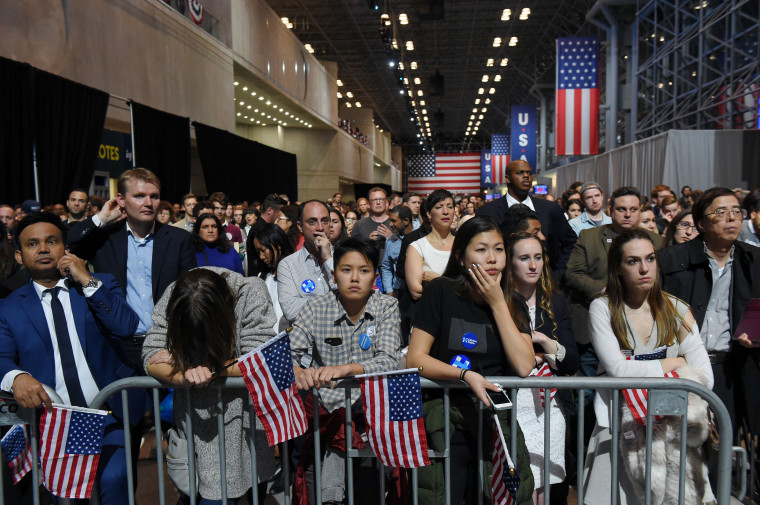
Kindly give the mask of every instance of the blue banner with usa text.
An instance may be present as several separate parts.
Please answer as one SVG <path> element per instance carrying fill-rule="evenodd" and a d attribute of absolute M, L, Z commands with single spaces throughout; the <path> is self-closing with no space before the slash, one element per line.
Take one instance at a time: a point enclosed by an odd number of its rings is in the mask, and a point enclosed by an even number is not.
<path fill-rule="evenodd" d="M 534 173 L 536 172 L 536 159 L 537 155 L 536 136 L 536 106 L 511 106 L 511 157 L 512 161 L 519 159 L 527 161 L 530 165 Z"/>
<path fill-rule="evenodd" d="M 481 188 L 493 188 L 494 186 L 492 171 L 491 149 L 485 150 L 485 149 L 481 151 Z"/>

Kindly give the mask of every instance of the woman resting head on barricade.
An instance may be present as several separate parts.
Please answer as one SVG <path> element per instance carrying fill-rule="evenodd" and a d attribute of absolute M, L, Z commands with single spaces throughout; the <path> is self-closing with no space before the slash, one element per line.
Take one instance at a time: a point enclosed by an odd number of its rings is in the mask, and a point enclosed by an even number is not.
<path fill-rule="evenodd" d="M 507 301 L 511 315 L 520 331 L 531 335 L 536 358 L 534 367 L 530 374 L 540 376 L 573 375 L 578 371 L 579 359 L 571 322 L 569 305 L 562 295 L 554 290 L 545 245 L 539 238 L 529 232 L 512 233 L 506 240 L 507 265 L 506 272 Z M 556 484 L 565 481 L 565 437 L 566 427 L 564 410 L 572 405 L 572 398 L 569 390 L 560 390 L 555 398 L 555 390 L 521 388 L 518 392 L 516 405 L 518 421 L 524 433 L 530 455 L 535 487 L 534 503 L 543 503 L 544 467 L 544 400 L 549 397 L 551 445 L 549 449 L 550 465 L 550 484 Z"/>
<path fill-rule="evenodd" d="M 691 379 L 711 388 L 713 383 L 712 369 L 695 320 L 686 303 L 662 291 L 659 285 L 655 247 L 647 233 L 639 229 L 631 229 L 614 238 L 608 254 L 608 280 L 605 294 L 591 303 L 589 317 L 591 341 L 599 359 L 599 375 L 636 378 L 674 376 Z M 611 443 L 620 444 L 619 493 L 621 503 L 643 503 L 646 447 L 645 416 L 641 418 L 642 406 L 636 399 L 638 390 L 624 390 L 619 412 L 610 412 L 611 391 L 598 390 L 594 403 L 597 422 L 589 444 L 584 474 L 585 504 L 610 504 Z M 652 460 L 652 497 L 674 497 L 677 502 L 681 418 L 674 416 L 666 416 L 655 423 L 672 424 L 672 429 L 653 429 Z M 712 496 L 702 461 L 701 446 L 707 435 L 707 405 L 695 395 L 689 394 L 686 503 L 711 502 Z M 621 415 L 620 441 L 611 441 L 611 415 Z"/>
<path fill-rule="evenodd" d="M 467 503 L 477 503 L 477 421 L 478 399 L 490 407 L 491 403 L 485 389 L 497 391 L 498 387 L 486 379 L 485 375 L 506 376 L 527 376 L 533 368 L 535 357 L 530 335 L 520 332 L 509 312 L 505 296 L 505 269 L 507 261 L 503 238 L 496 223 L 489 218 L 476 216 L 462 225 L 454 240 L 449 261 L 442 276 L 428 283 L 416 308 L 407 362 L 408 366 L 422 367 L 422 376 L 436 380 L 462 380 L 470 389 L 452 390 L 449 412 L 452 426 L 451 437 L 451 503 L 460 503 L 464 497 Z M 532 503 L 533 477 L 530 468 L 530 459 L 519 425 L 516 433 L 511 433 L 506 409 L 497 412 L 509 448 L 512 435 L 517 438 L 517 454 L 511 454 L 521 481 L 517 495 L 517 504 Z M 436 450 L 445 450 L 443 398 L 439 390 L 425 390 L 423 398 L 423 410 L 429 445 Z M 444 464 L 436 462 L 431 466 L 419 469 L 420 504 L 443 503 L 442 473 Z M 484 446 L 488 467 L 493 439 L 493 417 L 486 414 L 483 429 Z M 484 482 L 484 488 L 490 491 L 490 482 Z"/>
<path fill-rule="evenodd" d="M 202 267 L 185 272 L 166 291 L 154 308 L 152 326 L 143 344 L 143 362 L 147 373 L 165 383 L 183 387 L 194 387 L 189 391 L 193 407 L 188 406 L 186 390 L 175 389 L 173 412 L 177 437 L 187 440 L 185 416 L 190 411 L 195 446 L 198 492 L 202 500 L 221 500 L 220 454 L 216 414 L 217 388 L 201 388 L 215 379 L 214 372 L 221 376 L 241 376 L 238 366 L 225 367 L 238 357 L 254 349 L 272 337 L 275 318 L 264 281 L 256 277 L 245 277 L 225 269 L 216 267 Z M 258 476 L 258 482 L 262 483 L 271 477 L 275 469 L 274 452 L 268 445 L 263 427 L 257 419 L 255 435 L 251 433 L 247 391 L 243 389 L 223 389 L 221 393 L 224 409 L 227 496 L 232 504 L 251 488 L 251 458 L 247 436 L 255 436 Z M 166 458 L 187 459 L 187 454 L 170 454 Z"/>

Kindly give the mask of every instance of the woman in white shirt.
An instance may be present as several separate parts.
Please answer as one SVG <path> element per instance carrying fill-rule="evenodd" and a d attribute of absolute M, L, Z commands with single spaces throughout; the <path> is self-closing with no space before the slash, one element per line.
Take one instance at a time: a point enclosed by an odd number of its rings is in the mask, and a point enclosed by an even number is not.
<path fill-rule="evenodd" d="M 287 327 L 287 321 L 279 304 L 276 275 L 279 262 L 285 257 L 293 253 L 293 246 L 290 239 L 278 224 L 268 223 L 258 229 L 253 242 L 255 250 L 250 253 L 256 255 L 259 277 L 264 279 L 272 302 L 277 320 L 273 328 L 277 334 Z"/>
<path fill-rule="evenodd" d="M 425 209 L 431 221 L 431 230 L 428 235 L 410 244 L 405 263 L 406 281 L 411 295 L 414 300 L 418 300 L 422 295 L 424 283 L 442 275 L 448 262 L 454 238 L 450 228 L 451 223 L 455 216 L 453 195 L 447 190 L 439 189 L 432 192 L 425 201 Z"/>
<path fill-rule="evenodd" d="M 702 383 L 711 388 L 713 381 L 712 369 L 693 315 L 684 302 L 662 291 L 659 285 L 655 247 L 647 233 L 639 229 L 631 229 L 614 238 L 608 254 L 608 280 L 605 295 L 593 301 L 590 307 L 589 320 L 591 341 L 599 359 L 599 374 L 615 377 L 659 377 L 688 365 L 702 375 Z M 611 443 L 621 444 L 611 439 L 610 416 L 611 390 L 598 390 L 594 403 L 597 422 L 589 444 L 584 472 L 585 504 L 610 504 Z M 618 499 L 620 504 L 639 503 L 644 482 L 630 478 L 622 463 L 618 469 L 619 487 Z M 622 409 L 628 409 L 626 402 L 621 399 Z"/>

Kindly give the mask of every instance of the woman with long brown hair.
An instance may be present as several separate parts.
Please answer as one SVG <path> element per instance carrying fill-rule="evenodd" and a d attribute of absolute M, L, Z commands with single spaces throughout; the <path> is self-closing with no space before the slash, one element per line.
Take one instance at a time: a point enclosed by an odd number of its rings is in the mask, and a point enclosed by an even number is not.
<path fill-rule="evenodd" d="M 614 377 L 662 377 L 666 374 L 689 365 L 698 371 L 704 384 L 711 388 L 713 381 L 712 369 L 694 318 L 687 304 L 663 291 L 659 286 L 655 246 L 645 230 L 630 229 L 614 238 L 608 254 L 608 280 L 605 294 L 591 303 L 589 315 L 590 335 L 593 346 L 599 358 L 599 374 Z M 585 470 L 585 504 L 610 504 L 611 461 L 610 456 L 611 444 L 620 442 L 611 438 L 609 410 L 611 391 L 598 390 L 594 403 L 597 422 L 589 444 Z M 625 471 L 619 471 L 619 503 L 638 503 L 643 482 L 631 480 Z M 691 476 L 692 481 L 696 481 L 699 476 Z"/>
<path fill-rule="evenodd" d="M 579 360 L 571 323 L 569 306 L 564 297 L 553 289 L 551 273 L 544 243 L 533 234 L 523 232 L 512 234 L 507 238 L 505 247 L 507 255 L 506 282 L 507 303 L 512 317 L 520 331 L 531 335 L 536 356 L 534 368 L 530 375 L 550 376 L 555 375 L 573 375 L 578 371 Z M 516 402 L 517 418 L 524 433 L 530 456 L 535 488 L 533 499 L 535 504 L 543 504 L 543 488 L 546 478 L 543 473 L 544 463 L 544 436 L 545 410 L 542 404 L 551 409 L 550 422 L 551 445 L 548 453 L 551 461 L 549 480 L 550 484 L 558 484 L 566 479 L 564 454 L 566 426 L 564 411 L 560 404 L 572 406 L 572 399 L 566 390 L 560 392 L 556 399 L 548 392 L 544 392 L 543 399 L 539 389 L 520 388 L 518 392 Z"/>
<path fill-rule="evenodd" d="M 174 419 L 180 438 L 187 438 L 185 415 L 189 411 L 192 421 L 200 504 L 214 503 L 221 498 L 220 456 L 216 412 L 218 392 L 215 388 L 194 387 L 208 385 L 215 378 L 214 371 L 220 376 L 241 376 L 238 366 L 224 368 L 238 357 L 258 347 L 274 335 L 275 316 L 263 280 L 256 277 L 246 277 L 219 267 L 204 267 L 190 270 L 181 275 L 175 283 L 169 286 L 154 308 L 153 323 L 143 345 L 143 363 L 147 373 L 165 383 L 183 387 L 191 387 L 192 409 L 187 405 L 185 390 L 174 395 Z M 274 453 L 268 444 L 261 423 L 257 420 L 254 432 L 249 413 L 247 391 L 239 389 L 221 389 L 224 410 L 226 474 L 228 503 L 235 503 L 251 486 L 251 457 L 247 437 L 255 437 L 256 455 L 259 484 L 271 477 L 275 470 Z"/>

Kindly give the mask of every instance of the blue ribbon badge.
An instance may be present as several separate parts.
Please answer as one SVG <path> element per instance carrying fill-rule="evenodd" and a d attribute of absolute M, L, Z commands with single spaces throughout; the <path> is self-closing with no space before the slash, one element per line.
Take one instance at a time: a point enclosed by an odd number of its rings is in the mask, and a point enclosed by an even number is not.
<path fill-rule="evenodd" d="M 310 279 L 306 279 L 308 280 L 303 281 L 301 285 L 301 288 L 304 293 L 310 293 L 315 290 L 316 286 L 315 282 Z"/>
<path fill-rule="evenodd" d="M 461 369 L 465 369 L 469 370 L 471 367 L 471 362 L 469 358 L 464 355 L 460 354 L 455 356 L 454 356 L 450 362 L 450 365 Z"/>
<path fill-rule="evenodd" d="M 463 347 L 469 350 L 474 348 L 477 346 L 478 340 L 477 336 L 471 332 L 466 332 L 462 337 L 461 343 Z"/>

